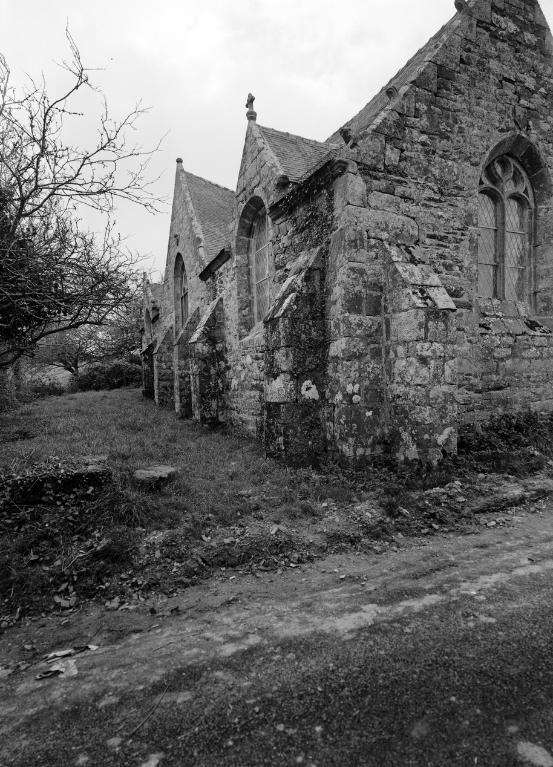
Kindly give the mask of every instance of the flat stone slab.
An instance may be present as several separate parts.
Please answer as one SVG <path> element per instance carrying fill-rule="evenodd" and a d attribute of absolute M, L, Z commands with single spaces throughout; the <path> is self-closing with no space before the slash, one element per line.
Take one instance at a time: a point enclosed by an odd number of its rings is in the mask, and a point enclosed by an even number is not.
<path fill-rule="evenodd" d="M 177 474 L 177 470 L 175 467 L 164 465 L 157 465 L 136 470 L 133 475 L 135 482 L 139 484 L 151 486 L 160 486 L 172 480 Z"/>

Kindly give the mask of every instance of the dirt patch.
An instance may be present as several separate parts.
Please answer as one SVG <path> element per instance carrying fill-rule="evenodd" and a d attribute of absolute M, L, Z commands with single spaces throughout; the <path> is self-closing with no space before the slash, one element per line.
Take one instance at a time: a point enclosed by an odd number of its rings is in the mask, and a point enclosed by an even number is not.
<path fill-rule="evenodd" d="M 383 483 L 369 491 L 368 482 L 359 480 L 354 504 L 327 497 L 321 501 L 320 480 L 313 474 L 313 497 L 282 505 L 271 517 L 258 511 L 269 504 L 262 494 L 249 492 L 242 495 L 244 518 L 239 524 L 221 526 L 213 516 L 195 524 L 151 532 L 135 525 L 135 512 L 122 488 L 74 484 L 66 470 L 59 479 L 47 480 L 47 473 L 33 483 L 27 477 L 15 482 L 16 492 L 8 493 L 0 519 L 0 595 L 3 599 L 2 628 L 8 627 L 22 616 L 51 609 L 71 612 L 85 600 L 100 599 L 110 610 L 138 604 L 156 595 L 172 596 L 220 572 L 254 573 L 295 568 L 329 554 L 351 551 L 381 551 L 402 546 L 402 539 L 445 532 L 473 530 L 482 522 L 491 526 L 504 524 L 504 518 L 482 520 L 482 515 L 496 513 L 553 494 L 553 480 L 545 476 L 518 481 L 513 477 L 483 474 L 424 490 L 407 489 L 406 484 Z M 21 487 L 27 487 L 27 505 L 22 504 Z M 353 491 L 340 491 L 340 498 L 353 497 Z M 304 481 L 302 494 L 307 496 L 310 488 Z M 349 478 L 341 477 L 342 488 Z"/>
<path fill-rule="evenodd" d="M 1 626 L 5 627 L 22 613 L 31 613 L 55 607 L 62 609 L 74 608 L 81 600 L 95 596 L 105 581 L 130 563 L 138 547 L 139 535 L 134 529 L 124 497 L 114 485 L 111 471 L 104 465 L 51 462 L 32 471 L 0 477 L 0 574 Z"/>

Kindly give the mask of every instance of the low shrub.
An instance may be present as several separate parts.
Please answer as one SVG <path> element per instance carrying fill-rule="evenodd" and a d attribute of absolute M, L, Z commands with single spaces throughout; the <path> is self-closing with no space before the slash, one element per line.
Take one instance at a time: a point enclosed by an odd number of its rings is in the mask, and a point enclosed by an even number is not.
<path fill-rule="evenodd" d="M 77 382 L 78 389 L 82 391 L 110 389 L 115 389 L 130 386 L 137 386 L 141 385 L 142 379 L 142 372 L 139 365 L 122 360 L 116 360 L 108 363 L 98 363 L 89 367 L 86 371 L 79 375 Z"/>
<path fill-rule="evenodd" d="M 531 411 L 522 411 L 512 414 L 500 414 L 483 424 L 465 426 L 460 430 L 458 448 L 460 456 L 478 463 L 488 470 L 505 472 L 522 475 L 541 470 L 545 466 L 547 457 L 553 457 L 553 414 L 542 414 Z"/>
<path fill-rule="evenodd" d="M 67 393 L 67 388 L 59 382 L 51 379 L 40 379 L 33 382 L 30 386 L 30 390 L 33 395 L 37 397 L 56 396 L 61 396 Z"/>

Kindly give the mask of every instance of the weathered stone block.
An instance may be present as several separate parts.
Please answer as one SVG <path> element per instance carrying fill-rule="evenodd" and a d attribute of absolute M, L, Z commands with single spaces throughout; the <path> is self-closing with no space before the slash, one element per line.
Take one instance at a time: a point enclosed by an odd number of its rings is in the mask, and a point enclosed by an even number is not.
<path fill-rule="evenodd" d="M 365 230 L 369 238 L 380 239 L 390 242 L 400 244 L 414 245 L 418 241 L 419 233 L 417 222 L 408 216 L 397 214 L 393 212 L 348 206 L 343 214 L 348 225 L 357 229 L 361 228 Z"/>

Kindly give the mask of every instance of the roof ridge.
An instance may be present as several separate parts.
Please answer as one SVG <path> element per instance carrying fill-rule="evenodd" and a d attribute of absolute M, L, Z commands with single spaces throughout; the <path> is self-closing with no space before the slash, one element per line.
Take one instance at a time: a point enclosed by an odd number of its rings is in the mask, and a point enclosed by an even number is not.
<path fill-rule="evenodd" d="M 327 140 L 321 141 L 314 139 L 308 138 L 300 134 L 296 134 L 285 131 L 280 130 L 269 126 L 265 126 L 258 124 L 258 127 L 262 130 L 266 130 L 274 132 L 287 137 L 300 139 L 305 142 L 312 143 L 318 146 L 327 146 L 332 143 Z"/>

